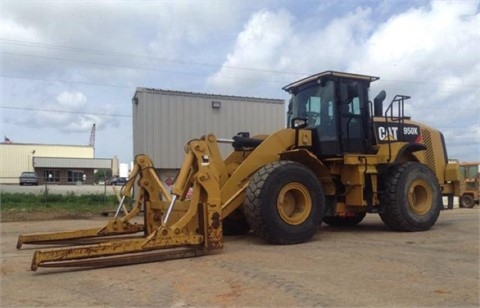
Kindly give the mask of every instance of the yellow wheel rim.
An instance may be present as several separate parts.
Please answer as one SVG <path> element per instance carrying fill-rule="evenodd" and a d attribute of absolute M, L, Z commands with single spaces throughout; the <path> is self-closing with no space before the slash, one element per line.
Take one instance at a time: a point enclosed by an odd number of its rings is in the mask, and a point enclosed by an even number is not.
<path fill-rule="evenodd" d="M 408 192 L 408 203 L 409 207 L 415 214 L 419 215 L 423 215 L 427 213 L 431 209 L 432 205 L 433 196 L 430 187 L 426 181 L 422 179 L 416 179 L 410 186 Z"/>
<path fill-rule="evenodd" d="M 312 208 L 312 200 L 310 194 L 308 190 L 305 186 L 301 184 L 296 182 L 292 182 L 284 186 L 279 193 L 277 200 L 277 209 L 280 216 L 283 221 L 291 225 L 298 225 L 304 222 L 309 216 L 311 212 Z"/>

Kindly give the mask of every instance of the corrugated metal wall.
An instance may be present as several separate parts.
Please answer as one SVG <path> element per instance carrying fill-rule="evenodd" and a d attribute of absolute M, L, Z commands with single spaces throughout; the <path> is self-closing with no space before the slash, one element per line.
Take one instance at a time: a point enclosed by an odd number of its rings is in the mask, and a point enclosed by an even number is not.
<path fill-rule="evenodd" d="M 23 171 L 33 171 L 33 157 L 60 157 L 83 158 L 94 158 L 94 147 L 86 146 L 54 145 L 31 144 L 9 143 L 0 143 L 0 183 L 18 183 L 18 178 Z"/>
<path fill-rule="evenodd" d="M 156 168 L 179 168 L 184 156 L 184 146 L 188 140 L 199 137 L 208 133 L 213 133 L 219 138 L 230 138 L 240 131 L 248 131 L 252 136 L 256 134 L 268 134 L 285 127 L 285 100 L 228 96 L 137 88 L 133 101 L 133 136 L 134 154 L 146 154 L 152 157 Z M 221 149 L 224 156 L 232 150 L 231 145 L 222 144 Z M 221 102 L 221 107 L 217 109 L 212 108 L 212 101 Z"/>

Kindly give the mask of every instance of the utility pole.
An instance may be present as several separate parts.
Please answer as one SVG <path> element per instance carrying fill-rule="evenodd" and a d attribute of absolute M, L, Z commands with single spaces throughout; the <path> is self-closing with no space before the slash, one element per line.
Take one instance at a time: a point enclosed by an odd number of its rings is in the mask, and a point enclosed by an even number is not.
<path fill-rule="evenodd" d="M 93 123 L 90 136 L 89 145 L 89 146 L 93 147 L 93 148 L 95 152 L 95 135 L 96 125 L 97 124 Z"/>

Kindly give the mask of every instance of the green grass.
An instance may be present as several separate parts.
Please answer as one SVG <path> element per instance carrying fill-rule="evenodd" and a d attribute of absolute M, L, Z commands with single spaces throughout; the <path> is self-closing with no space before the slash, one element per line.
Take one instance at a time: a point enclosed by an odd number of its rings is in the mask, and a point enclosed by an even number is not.
<path fill-rule="evenodd" d="M 46 194 L 4 193 L 0 193 L 0 208 L 2 212 L 7 211 L 16 211 L 16 210 L 24 212 L 51 211 L 61 210 L 62 212 L 73 213 L 90 213 L 95 214 L 114 209 L 118 203 L 116 197 L 111 195 L 95 194 L 76 195 L 73 193 L 69 193 L 65 195 L 57 194 Z"/>

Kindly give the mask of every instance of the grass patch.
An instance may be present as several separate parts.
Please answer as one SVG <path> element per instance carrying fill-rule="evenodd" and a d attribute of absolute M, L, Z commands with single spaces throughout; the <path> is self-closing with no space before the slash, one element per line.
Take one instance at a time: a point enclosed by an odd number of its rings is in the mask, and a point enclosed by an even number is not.
<path fill-rule="evenodd" d="M 99 215 L 104 212 L 114 210 L 118 202 L 116 197 L 111 195 L 97 194 L 88 194 L 76 195 L 72 192 L 64 195 L 60 194 L 4 193 L 0 193 L 0 208 L 2 216 L 11 216 L 16 213 L 21 213 L 24 215 L 30 213 L 62 213 L 63 216 L 72 216 L 80 214 L 87 215 Z"/>

